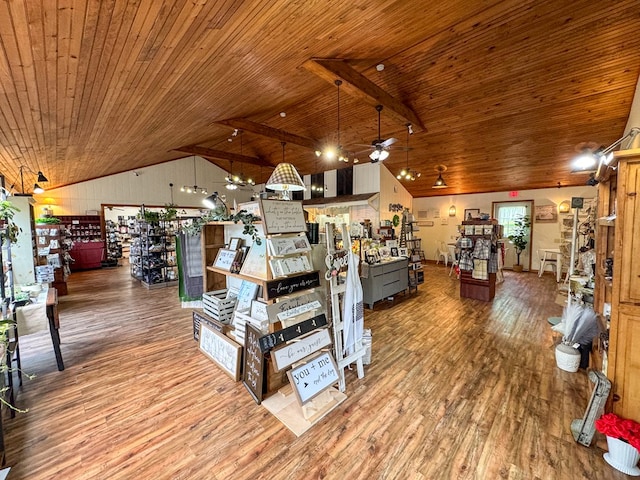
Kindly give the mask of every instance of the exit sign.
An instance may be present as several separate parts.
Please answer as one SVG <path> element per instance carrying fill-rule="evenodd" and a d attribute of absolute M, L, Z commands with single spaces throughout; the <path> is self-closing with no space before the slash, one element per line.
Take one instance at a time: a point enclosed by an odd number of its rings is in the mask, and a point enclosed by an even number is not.
<path fill-rule="evenodd" d="M 519 193 L 518 191 L 510 191 L 509 193 L 509 197 L 518 197 Z"/>

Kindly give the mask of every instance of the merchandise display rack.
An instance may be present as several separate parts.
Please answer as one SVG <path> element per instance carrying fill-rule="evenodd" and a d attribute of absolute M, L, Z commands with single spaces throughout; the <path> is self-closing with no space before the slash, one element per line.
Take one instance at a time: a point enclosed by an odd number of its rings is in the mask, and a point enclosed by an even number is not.
<path fill-rule="evenodd" d="M 142 282 L 146 288 L 158 288 L 177 284 L 178 278 L 178 271 L 176 259 L 176 245 L 173 221 L 148 222 L 142 220 L 137 223 L 131 246 L 130 259 L 131 275 Z"/>

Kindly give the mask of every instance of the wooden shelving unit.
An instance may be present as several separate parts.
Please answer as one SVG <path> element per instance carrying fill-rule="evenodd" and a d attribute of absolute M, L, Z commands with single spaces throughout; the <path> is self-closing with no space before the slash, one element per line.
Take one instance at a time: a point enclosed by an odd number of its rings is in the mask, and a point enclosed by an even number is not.
<path fill-rule="evenodd" d="M 473 278 L 471 270 L 460 270 L 460 297 L 469 298 L 485 301 L 492 301 L 495 295 L 496 273 L 488 273 L 488 280 Z M 496 220 L 467 220 L 462 222 L 463 228 L 468 226 L 474 228 L 474 233 L 464 232 L 464 236 L 470 238 L 475 246 L 476 241 L 481 238 L 493 241 L 500 237 L 500 226 Z M 476 230 L 477 227 L 481 227 L 482 233 Z"/>
<path fill-rule="evenodd" d="M 599 198 L 596 227 L 596 260 L 594 306 L 597 313 L 603 314 L 605 304 L 610 304 L 609 337 L 608 351 L 599 341 L 593 343 L 592 367 L 604 372 L 612 382 L 611 410 L 624 417 L 640 421 L 640 384 L 635 379 L 640 378 L 640 352 L 637 341 L 640 328 L 640 224 L 640 149 L 616 152 L 614 158 L 618 168 L 606 181 L 602 181 L 598 187 Z M 611 270 L 606 264 L 613 260 Z M 612 273 L 611 281 L 608 273 Z"/>

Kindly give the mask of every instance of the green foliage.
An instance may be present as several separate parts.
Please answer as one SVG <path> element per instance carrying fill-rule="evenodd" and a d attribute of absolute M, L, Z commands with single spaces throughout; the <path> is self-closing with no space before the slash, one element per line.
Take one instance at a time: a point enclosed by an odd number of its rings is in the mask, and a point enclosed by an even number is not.
<path fill-rule="evenodd" d="M 35 223 L 40 224 L 60 224 L 61 220 L 57 218 L 53 217 L 40 217 L 35 219 Z"/>
<path fill-rule="evenodd" d="M 176 219 L 177 217 L 177 209 L 175 205 L 173 204 L 165 204 L 165 209 L 160 211 L 159 214 L 159 219 L 162 221 L 171 221 Z"/>
<path fill-rule="evenodd" d="M 517 257 L 517 265 L 520 265 L 520 255 L 527 248 L 529 231 L 531 224 L 530 217 L 527 215 L 520 215 L 515 217 L 514 222 L 514 227 L 512 231 L 512 234 L 507 237 L 514 246 Z"/>
<path fill-rule="evenodd" d="M 0 230 L 0 245 L 6 237 L 10 242 L 15 243 L 21 230 L 12 220 L 16 212 L 20 211 L 13 203 L 7 200 L 2 200 L 0 203 L 0 219 L 5 223 L 5 227 Z"/>
<path fill-rule="evenodd" d="M 203 225 L 209 222 L 226 222 L 230 221 L 236 224 L 242 222 L 244 226 L 243 235 L 250 235 L 253 241 L 260 246 L 261 240 L 254 223 L 261 218 L 249 213 L 245 210 L 241 210 L 231 215 L 222 209 L 212 209 L 209 213 L 194 221 L 188 226 L 181 227 L 182 231 L 190 235 L 195 235 L 201 232 Z"/>

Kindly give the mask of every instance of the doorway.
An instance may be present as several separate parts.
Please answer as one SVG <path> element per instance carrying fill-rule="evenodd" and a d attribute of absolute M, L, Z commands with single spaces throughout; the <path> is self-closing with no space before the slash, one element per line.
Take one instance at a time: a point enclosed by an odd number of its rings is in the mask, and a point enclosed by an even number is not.
<path fill-rule="evenodd" d="M 514 246 L 509 242 L 507 238 L 513 231 L 515 218 L 525 215 L 532 219 L 533 203 L 532 199 L 527 201 L 492 202 L 492 206 L 493 218 L 497 219 L 499 224 L 504 226 L 503 238 L 505 239 L 505 245 L 506 251 L 504 263 L 505 268 L 512 268 L 517 262 L 517 257 Z M 529 271 L 531 267 L 531 244 L 533 223 L 529 229 L 526 249 L 520 254 L 520 263 L 525 271 Z"/>

